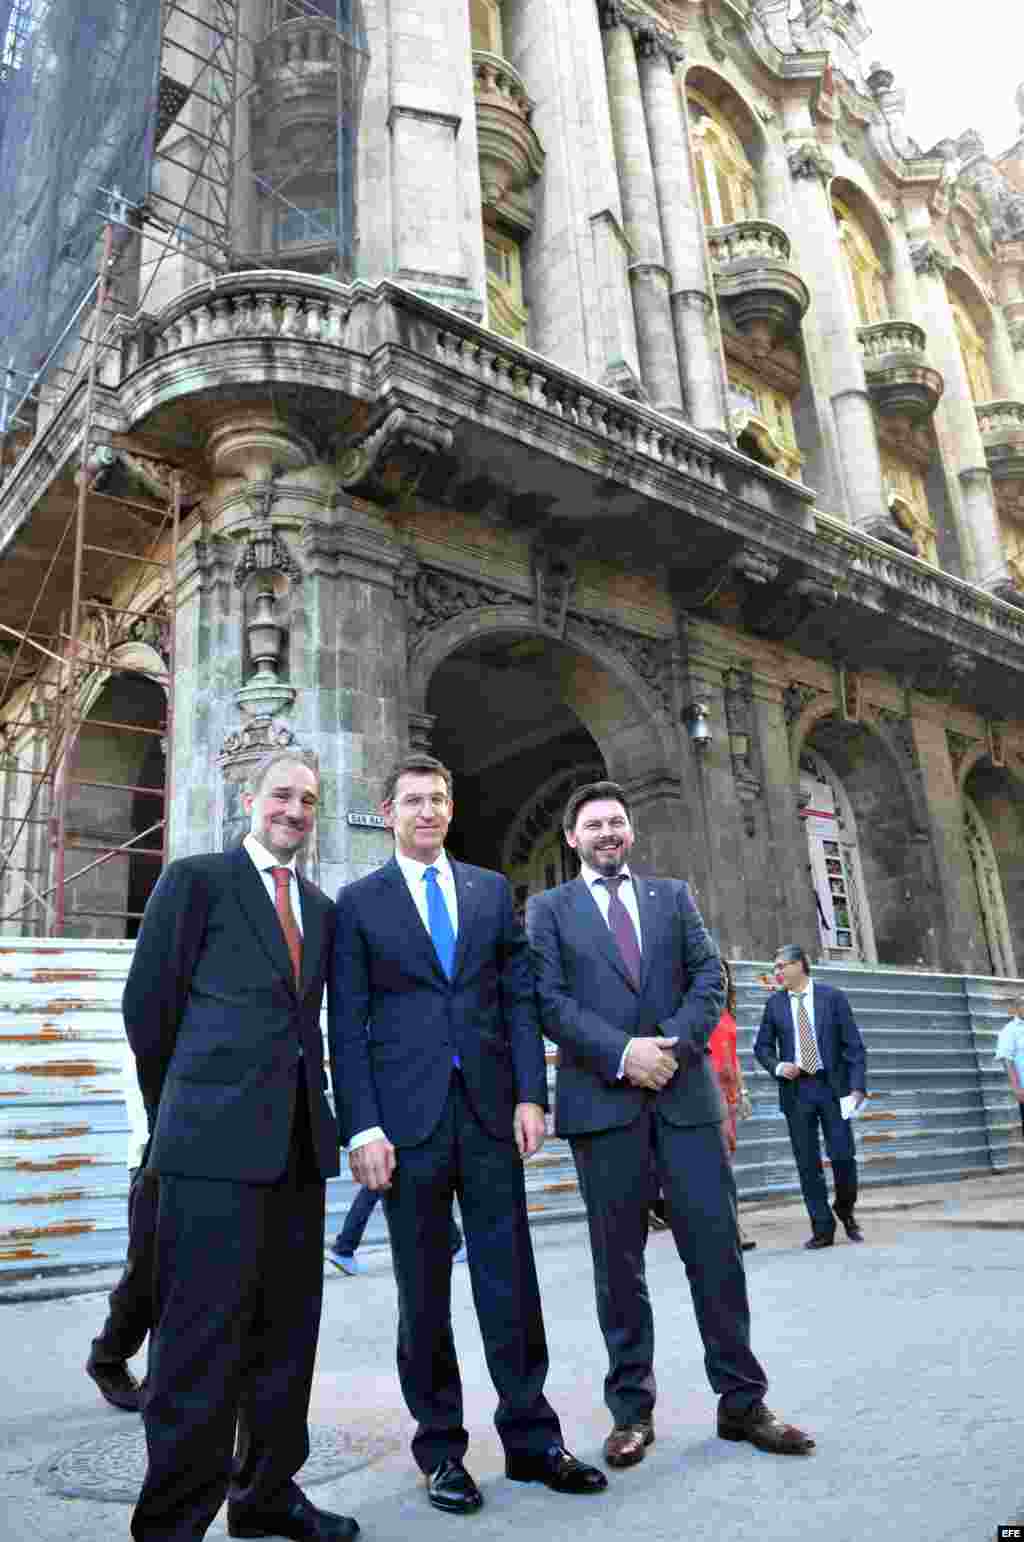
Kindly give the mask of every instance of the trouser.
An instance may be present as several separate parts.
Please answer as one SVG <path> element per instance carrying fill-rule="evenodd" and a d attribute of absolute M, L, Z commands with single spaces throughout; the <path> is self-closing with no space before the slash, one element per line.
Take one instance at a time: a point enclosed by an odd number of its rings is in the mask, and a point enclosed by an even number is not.
<path fill-rule="evenodd" d="M 512 1138 L 498 1140 L 477 1120 L 460 1074 L 454 1074 L 442 1118 L 426 1141 L 415 1147 L 399 1147 L 395 1172 L 385 1203 L 399 1297 L 398 1370 L 405 1401 L 418 1426 L 411 1447 L 420 1470 L 430 1473 L 446 1458 L 461 1459 L 469 1443 L 464 1424 L 462 1390 L 451 1321 L 452 1256 L 448 1236 L 453 1194 L 459 1199 L 474 1301 L 488 1367 L 499 1398 L 494 1421 L 506 1452 L 539 1454 L 562 1439 L 559 1421 L 543 1394 L 548 1356 L 527 1215 L 522 1162 Z"/>
<path fill-rule="evenodd" d="M 851 1218 L 857 1199 L 857 1172 L 854 1140 L 850 1121 L 843 1119 L 838 1099 L 828 1083 L 824 1071 L 810 1075 L 802 1075 L 788 1085 L 784 1109 L 803 1195 L 814 1233 L 819 1236 L 834 1233 L 835 1221 L 829 1207 L 819 1139 L 819 1125 L 833 1170 L 835 1213 L 845 1220 Z"/>
<path fill-rule="evenodd" d="M 156 1238 L 155 1306 L 144 1411 L 149 1466 L 131 1523 L 135 1542 L 194 1542 L 203 1536 L 226 1496 L 237 1510 L 258 1510 L 285 1501 L 309 1452 L 307 1418 L 322 1299 L 325 1189 L 313 1152 L 304 1075 L 300 1075 L 295 1118 L 286 1171 L 271 1185 L 161 1176 Z"/>
<path fill-rule="evenodd" d="M 351 1204 L 342 1228 L 335 1238 L 334 1249 L 343 1257 L 352 1257 L 360 1245 L 367 1225 L 375 1206 L 382 1197 L 382 1191 L 374 1191 L 364 1186 L 360 1188 Z M 462 1233 L 451 1212 L 449 1216 L 449 1249 L 454 1254 L 461 1249 L 463 1240 Z"/>
<path fill-rule="evenodd" d="M 628 1126 L 569 1138 L 589 1219 L 598 1316 L 610 1360 L 604 1396 L 616 1424 L 630 1424 L 650 1418 L 656 1398 L 653 1315 L 646 1284 L 644 1255 L 648 1226 L 649 1166 L 653 1156 L 666 1206 L 666 1216 L 686 1271 L 704 1351 L 707 1376 L 723 1407 L 738 1413 L 763 1397 L 767 1386 L 764 1372 L 750 1349 L 746 1281 L 737 1229 L 734 1182 L 718 1123 L 680 1128 L 660 1118 L 649 1107 Z"/>
<path fill-rule="evenodd" d="M 126 1263 L 121 1278 L 110 1293 L 108 1317 L 92 1344 L 93 1358 L 101 1364 L 121 1363 L 131 1358 L 138 1352 L 151 1328 L 153 1315 L 153 1275 L 158 1193 L 158 1181 L 147 1176 L 143 1166 L 131 1170 L 128 1206 L 128 1239 Z"/>

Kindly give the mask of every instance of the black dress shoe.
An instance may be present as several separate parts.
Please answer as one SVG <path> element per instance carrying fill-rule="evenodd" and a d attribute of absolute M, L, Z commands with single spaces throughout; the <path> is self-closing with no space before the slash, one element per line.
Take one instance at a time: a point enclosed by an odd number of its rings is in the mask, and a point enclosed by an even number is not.
<path fill-rule="evenodd" d="M 836 1211 L 837 1217 L 843 1226 L 850 1241 L 857 1243 L 864 1241 L 864 1235 L 852 1213 L 849 1216 Z"/>
<path fill-rule="evenodd" d="M 607 1487 L 607 1478 L 599 1469 L 580 1462 L 561 1445 L 552 1445 L 543 1454 L 509 1453 L 506 1458 L 506 1476 L 512 1480 L 525 1482 L 538 1481 L 558 1492 L 578 1494 L 599 1492 Z"/>
<path fill-rule="evenodd" d="M 107 1402 L 120 1410 L 137 1412 L 140 1408 L 140 1388 L 139 1383 L 123 1361 L 109 1362 L 97 1361 L 94 1354 L 90 1353 L 85 1369 Z"/>
<path fill-rule="evenodd" d="M 353 1518 L 318 1509 L 299 1491 L 289 1502 L 278 1507 L 259 1510 L 228 1505 L 227 1524 L 228 1535 L 234 1538 L 282 1537 L 294 1542 L 349 1542 L 359 1534 L 359 1526 Z"/>
<path fill-rule="evenodd" d="M 832 1246 L 834 1242 L 834 1233 L 816 1233 L 804 1244 L 804 1248 L 808 1250 L 814 1250 Z"/>
<path fill-rule="evenodd" d="M 473 1479 L 460 1460 L 450 1458 L 445 1460 L 428 1476 L 427 1491 L 429 1502 L 439 1509 L 450 1513 L 465 1514 L 479 1510 L 483 1504 L 483 1497 Z"/>

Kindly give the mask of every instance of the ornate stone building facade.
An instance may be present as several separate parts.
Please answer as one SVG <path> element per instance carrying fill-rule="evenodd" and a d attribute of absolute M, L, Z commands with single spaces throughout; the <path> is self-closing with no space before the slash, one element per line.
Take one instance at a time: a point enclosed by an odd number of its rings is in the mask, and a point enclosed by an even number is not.
<path fill-rule="evenodd" d="M 363 0 L 366 50 L 347 203 L 323 137 L 334 132 L 337 94 L 321 5 L 248 0 L 241 7 L 255 88 L 238 99 L 238 143 L 291 189 L 287 217 L 272 218 L 248 178 L 234 200 L 237 260 L 213 276 L 189 254 L 167 256 L 141 310 L 125 301 L 95 389 L 113 476 L 158 478 L 178 467 L 188 488 L 176 583 L 175 717 L 170 738 L 172 855 L 218 847 L 241 831 L 239 788 L 247 766 L 268 746 L 297 744 L 318 757 L 325 795 L 313 870 L 328 891 L 385 858 L 390 839 L 372 823 L 383 770 L 403 746 L 431 747 L 456 773 L 455 854 L 507 871 L 521 899 L 568 873 L 557 815 L 571 786 L 604 772 L 624 783 L 635 805 L 639 864 L 690 878 L 725 951 L 749 959 L 795 936 L 826 957 L 978 974 L 1024 974 L 1024 141 L 994 159 L 972 131 L 923 149 L 907 132 L 904 93 L 870 54 L 868 20 L 855 0 L 708 0 Z M 38 568 L 74 481 L 73 444 L 83 399 L 71 391 L 42 412 L 0 488 L 1 580 L 9 589 Z M 6 832 L 14 829 L 24 785 L 3 770 L 42 765 L 55 729 L 38 678 L 14 693 L 0 774 Z M 149 635 L 113 640 L 150 664 L 119 709 L 155 723 L 167 664 L 158 615 Z M 47 830 L 29 827 L 3 880 L 6 912 L 49 883 Z M 141 828 L 144 814 L 91 792 L 69 821 L 85 846 Z M 118 750 L 98 727 L 80 740 L 95 782 Z M 135 750 L 122 768 L 142 797 L 161 767 Z M 113 671 L 95 681 L 97 723 L 128 688 Z M 351 220 L 352 272 L 337 269 L 334 219 Z M 69 931 L 97 930 L 95 899 L 69 906 Z M 183 145 L 202 125 L 199 95 L 177 115 Z M 45 915 L 29 907 L 24 927 L 45 930 Z M 130 580 L 110 579 L 116 607 Z"/>

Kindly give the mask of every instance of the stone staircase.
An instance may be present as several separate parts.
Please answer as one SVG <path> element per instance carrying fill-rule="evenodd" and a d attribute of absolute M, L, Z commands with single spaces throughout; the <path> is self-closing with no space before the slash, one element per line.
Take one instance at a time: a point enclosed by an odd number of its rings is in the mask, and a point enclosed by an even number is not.
<path fill-rule="evenodd" d="M 845 990 L 867 1046 L 869 1103 L 856 1128 L 861 1186 L 953 1180 L 975 1172 L 991 1173 L 1018 1163 L 1021 1141 L 1019 1113 L 1008 1091 L 1005 1070 L 993 1060 L 996 1036 L 1009 1015 L 1015 981 L 838 966 L 816 966 L 813 978 Z M 787 1128 L 778 1106 L 777 1088 L 753 1059 L 752 1048 L 767 992 L 757 979 L 764 965 L 735 964 L 740 1055 L 755 1115 L 740 1127 L 735 1171 L 741 1197 L 761 1199 L 797 1191 Z"/>
<path fill-rule="evenodd" d="M 125 1256 L 128 1130 L 121 1078 L 127 1055 L 119 1002 L 133 947 L 127 942 L 0 938 L 0 1284 L 117 1266 Z M 1014 981 L 822 966 L 814 975 L 847 991 L 868 1047 L 870 1103 L 857 1131 L 863 1185 L 952 1181 L 968 1174 L 997 1172 L 1019 1161 L 1020 1121 L 1002 1069 L 991 1060 L 996 1034 L 1007 1016 Z M 766 965 L 739 962 L 736 969 L 741 1056 L 756 1115 L 740 1127 L 736 1171 L 741 1198 L 760 1199 L 797 1194 L 796 1174 L 774 1084 L 752 1060 L 751 1047 L 766 995 L 757 978 Z M 568 1144 L 552 1139 L 526 1169 L 528 1207 L 535 1224 L 583 1216 Z M 340 1227 L 355 1189 L 346 1173 L 328 1185 L 328 1236 Z M 366 1245 L 384 1244 L 387 1229 L 379 1206 L 366 1229 Z"/>

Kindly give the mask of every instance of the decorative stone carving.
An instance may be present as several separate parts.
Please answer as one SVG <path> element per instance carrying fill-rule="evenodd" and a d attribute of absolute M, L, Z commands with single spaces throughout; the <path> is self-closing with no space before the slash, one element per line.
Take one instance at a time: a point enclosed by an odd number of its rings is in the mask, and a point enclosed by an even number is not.
<path fill-rule="evenodd" d="M 910 254 L 914 272 L 919 276 L 929 276 L 942 280 L 951 269 L 952 261 L 933 241 L 925 240 L 911 247 Z"/>
<path fill-rule="evenodd" d="M 568 606 L 576 584 L 575 553 L 571 546 L 558 543 L 542 534 L 534 541 L 531 553 L 531 563 L 535 586 L 536 621 L 539 629 L 560 639 L 564 637 Z"/>
<path fill-rule="evenodd" d="M 791 681 L 785 688 L 782 694 L 783 711 L 788 731 L 792 733 L 803 711 L 822 694 L 819 688 L 802 682 Z"/>
<path fill-rule="evenodd" d="M 407 643 L 411 653 L 433 629 L 470 611 L 489 607 L 525 603 L 522 595 L 497 586 L 445 571 L 416 566 L 398 570 L 395 580 L 396 595 L 405 602 L 407 618 Z"/>
<path fill-rule="evenodd" d="M 960 771 L 966 757 L 979 745 L 981 741 L 947 728 L 946 735 L 953 773 L 954 781 L 959 782 Z"/>
<path fill-rule="evenodd" d="M 249 538 L 239 556 L 234 568 L 233 581 L 237 587 L 243 588 L 254 573 L 278 574 L 297 582 L 302 580 L 302 570 L 283 538 L 268 520 L 260 519 L 253 527 Z"/>
<path fill-rule="evenodd" d="M 1000 769 L 1004 768 L 1006 763 L 1005 752 L 1005 732 L 1006 724 L 1001 720 L 989 720 L 986 724 L 986 733 L 989 757 L 993 766 Z"/>
<path fill-rule="evenodd" d="M 222 764 L 226 759 L 244 755 L 254 759 L 273 750 L 291 748 L 296 742 L 294 731 L 285 723 L 279 722 L 269 715 L 254 719 L 228 734 L 224 740 L 218 763 Z"/>
<path fill-rule="evenodd" d="M 862 684 L 860 675 L 854 670 L 849 669 L 844 661 L 837 661 L 837 682 L 841 721 L 848 723 L 859 723 L 861 719 L 862 705 Z"/>
<path fill-rule="evenodd" d="M 670 719 L 674 718 L 674 696 L 672 676 L 671 641 L 666 639 L 653 639 L 607 622 L 586 617 L 574 617 L 581 630 L 588 633 L 607 648 L 620 654 L 650 690 L 660 710 Z"/>
<path fill-rule="evenodd" d="M 335 462 L 339 485 L 347 491 L 356 491 L 389 502 L 412 495 L 428 462 L 437 455 L 451 450 L 454 440 L 451 428 L 428 416 L 396 407 L 369 433 L 341 450 Z"/>
<path fill-rule="evenodd" d="M 719 63 L 724 62 L 727 57 L 727 48 L 724 34 L 715 17 L 711 0 L 703 0 L 701 11 L 701 18 L 702 28 L 709 53 Z"/>
<path fill-rule="evenodd" d="M 752 547 L 744 546 L 734 553 L 729 565 L 751 583 L 758 586 L 772 582 L 778 575 L 780 565 L 778 560 Z"/>
<path fill-rule="evenodd" d="M 407 719 L 407 730 L 409 750 L 430 753 L 432 749 L 432 735 L 436 720 L 436 715 L 427 713 L 409 712 Z"/>
<path fill-rule="evenodd" d="M 753 737 L 753 686 L 751 669 L 747 667 L 726 669 L 724 677 L 724 703 L 734 781 L 740 803 L 744 827 L 748 836 L 753 836 L 756 830 L 755 803 L 761 795 L 762 783 L 755 768 Z"/>
<path fill-rule="evenodd" d="M 804 141 L 790 148 L 787 157 L 789 167 L 792 177 L 797 180 L 817 178 L 825 182 L 835 173 L 832 160 L 815 141 Z"/>

